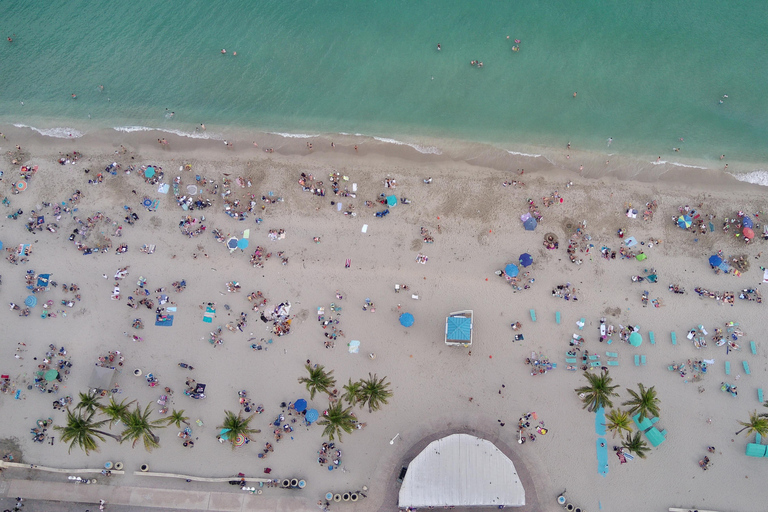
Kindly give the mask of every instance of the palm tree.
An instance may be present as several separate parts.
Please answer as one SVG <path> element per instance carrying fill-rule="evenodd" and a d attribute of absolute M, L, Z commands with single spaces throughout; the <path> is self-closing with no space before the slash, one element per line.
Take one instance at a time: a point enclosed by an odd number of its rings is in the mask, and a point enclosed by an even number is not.
<path fill-rule="evenodd" d="M 318 365 L 314 368 L 308 364 L 304 366 L 308 372 L 309 377 L 299 377 L 299 383 L 305 384 L 310 394 L 310 398 L 312 399 L 317 391 L 324 393 L 328 393 L 330 388 L 334 386 L 336 382 L 332 376 L 333 370 L 326 372 L 323 365 Z"/>
<path fill-rule="evenodd" d="M 90 391 L 87 393 L 79 392 L 79 402 L 75 408 L 77 410 L 83 410 L 89 413 L 95 412 L 96 410 L 100 408 L 100 400 L 101 396 L 97 391 Z"/>
<path fill-rule="evenodd" d="M 343 399 L 353 406 L 357 404 L 360 401 L 361 381 L 352 382 L 350 377 L 348 384 L 343 386 L 343 388 L 345 391 L 342 397 Z"/>
<path fill-rule="evenodd" d="M 627 389 L 632 398 L 621 405 L 630 407 L 628 413 L 633 416 L 639 413 L 640 419 L 656 417 L 659 415 L 659 405 L 660 401 L 657 397 L 654 385 L 646 389 L 642 383 L 638 383 L 639 393 L 631 389 Z"/>
<path fill-rule="evenodd" d="M 61 441 L 70 443 L 69 448 L 70 454 L 73 447 L 77 446 L 84 450 L 87 456 L 92 451 L 100 451 L 96 440 L 105 441 L 105 436 L 111 437 L 119 442 L 122 441 L 120 437 L 115 435 L 98 429 L 108 422 L 107 420 L 93 421 L 94 411 L 77 410 L 74 412 L 67 408 L 67 413 L 66 424 L 63 426 L 54 425 L 54 429 L 61 432 Z"/>
<path fill-rule="evenodd" d="M 184 423 L 185 425 L 189 425 L 189 417 L 184 416 L 184 410 L 178 411 L 173 409 L 171 414 L 165 418 L 165 420 L 168 426 L 175 424 L 177 428 L 181 428 L 181 423 Z"/>
<path fill-rule="evenodd" d="M 361 408 L 367 403 L 370 412 L 377 410 L 384 404 L 388 404 L 388 399 L 392 397 L 393 393 L 389 390 L 390 382 L 385 382 L 386 378 L 378 379 L 376 374 L 369 374 L 369 380 L 360 380 L 359 400 L 359 404 Z"/>
<path fill-rule="evenodd" d="M 611 397 L 620 396 L 613 391 L 619 385 L 611 385 L 612 379 L 609 375 L 609 371 L 604 371 L 599 375 L 590 373 L 585 371 L 583 376 L 588 380 L 589 385 L 575 389 L 575 392 L 580 395 L 584 408 L 588 409 L 590 412 L 601 407 L 606 408 L 613 408 Z"/>
<path fill-rule="evenodd" d="M 344 408 L 343 403 L 339 401 L 335 403 L 330 404 L 325 415 L 318 422 L 319 425 L 325 425 L 323 435 L 328 437 L 331 442 L 336 438 L 341 441 L 342 432 L 351 433 L 355 427 L 355 416 L 351 413 L 352 407 Z"/>
<path fill-rule="evenodd" d="M 246 437 L 250 434 L 258 433 L 262 430 L 250 428 L 249 424 L 255 415 L 255 413 L 243 418 L 242 415 L 242 411 L 239 411 L 237 415 L 230 411 L 225 411 L 225 419 L 222 425 L 216 428 L 228 430 L 227 435 L 233 449 L 235 448 L 235 443 L 239 435 Z"/>
<path fill-rule="evenodd" d="M 639 457 L 644 459 L 646 457 L 646 453 L 650 450 L 647 444 L 641 437 L 640 432 L 635 432 L 634 434 L 628 433 L 625 440 L 623 441 L 622 446 Z"/>
<path fill-rule="evenodd" d="M 755 410 L 750 416 L 749 421 L 745 422 L 741 421 L 737 422 L 744 427 L 734 434 L 739 435 L 742 431 L 747 430 L 747 434 L 748 436 L 754 433 L 763 436 L 768 436 L 768 419 L 763 415 L 759 415 Z"/>
<path fill-rule="evenodd" d="M 612 432 L 614 439 L 618 433 L 619 437 L 625 432 L 630 433 L 632 430 L 632 421 L 628 412 L 617 409 L 612 409 L 606 416 L 607 421 L 606 426 L 609 431 Z"/>
<path fill-rule="evenodd" d="M 108 418 L 110 428 L 116 423 L 123 421 L 129 412 L 129 408 L 135 401 L 126 402 L 126 399 L 118 403 L 115 401 L 114 397 L 111 397 L 109 402 L 106 406 L 102 405 L 98 405 L 102 414 Z"/>
<path fill-rule="evenodd" d="M 763 407 L 768 408 L 768 400 L 767 400 L 763 402 Z M 759 416 L 762 417 L 768 417 L 768 413 L 760 413 Z"/>
<path fill-rule="evenodd" d="M 147 405 L 143 412 L 137 403 L 136 408 L 124 417 L 125 430 L 122 433 L 123 441 L 132 441 L 133 448 L 140 439 L 143 441 L 146 450 L 149 451 L 159 446 L 159 437 L 154 433 L 154 429 L 164 428 L 162 424 L 164 420 L 160 419 L 156 420 L 150 420 L 151 410 L 152 403 Z"/>

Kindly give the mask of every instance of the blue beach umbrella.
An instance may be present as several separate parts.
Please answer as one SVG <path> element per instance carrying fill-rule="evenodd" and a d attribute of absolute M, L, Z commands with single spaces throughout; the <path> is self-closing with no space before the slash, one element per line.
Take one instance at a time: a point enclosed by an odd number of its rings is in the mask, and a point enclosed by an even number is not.
<path fill-rule="evenodd" d="M 393 207 L 397 206 L 397 198 L 395 195 L 391 195 L 386 197 L 387 204 L 389 207 Z"/>
<path fill-rule="evenodd" d="M 243 238 L 237 241 L 237 248 L 243 250 L 249 246 L 249 240 Z"/>
<path fill-rule="evenodd" d="M 148 199 L 144 199 L 142 203 L 144 207 L 148 208 L 151 207 L 152 203 L 152 200 L 147 198 Z"/>
<path fill-rule="evenodd" d="M 746 228 L 753 228 L 753 222 L 750 217 L 746 216 L 744 216 L 742 220 L 742 226 Z"/>
<path fill-rule="evenodd" d="M 472 332 L 472 322 L 469 318 L 462 316 L 451 316 L 447 318 L 446 333 L 446 338 L 450 340 L 465 341 L 470 341 Z"/>
<path fill-rule="evenodd" d="M 238 247 L 238 239 L 237 239 L 233 237 L 227 241 L 227 246 L 229 249 L 233 249 L 233 250 Z"/>
<path fill-rule="evenodd" d="M 144 174 L 146 178 L 151 178 L 155 176 L 155 171 L 154 167 L 149 166 L 145 171 Z"/>
<path fill-rule="evenodd" d="M 677 224 L 678 222 L 678 226 L 682 229 L 685 229 L 691 226 L 692 222 L 692 220 L 690 216 L 686 215 L 681 215 L 678 219 Z"/>
<path fill-rule="evenodd" d="M 709 259 L 709 264 L 714 267 L 718 267 L 723 261 L 718 255 L 711 255 Z"/>
<path fill-rule="evenodd" d="M 534 217 L 529 217 L 529 218 L 522 222 L 525 229 L 526 230 L 532 231 L 536 229 L 538 223 Z"/>
<path fill-rule="evenodd" d="M 307 401 L 304 399 L 300 399 L 295 402 L 294 406 L 296 411 L 299 412 L 306 410 L 307 406 Z"/>
<path fill-rule="evenodd" d="M 319 412 L 315 409 L 309 409 L 305 415 L 305 419 L 308 423 L 312 423 L 316 421 L 319 417 Z"/>
<path fill-rule="evenodd" d="M 533 259 L 532 256 L 528 253 L 522 253 L 519 258 L 519 262 L 523 267 L 527 267 L 529 266 L 533 263 Z"/>
<path fill-rule="evenodd" d="M 516 277 L 519 273 L 519 269 L 517 265 L 511 263 L 506 265 L 504 271 L 507 276 L 512 277 Z"/>
<path fill-rule="evenodd" d="M 37 298 L 33 295 L 29 295 L 25 300 L 25 305 L 29 307 L 35 307 L 37 303 Z"/>
<path fill-rule="evenodd" d="M 414 323 L 414 316 L 410 313 L 407 312 L 400 315 L 400 321 L 401 325 L 405 327 L 409 327 L 413 325 Z"/>

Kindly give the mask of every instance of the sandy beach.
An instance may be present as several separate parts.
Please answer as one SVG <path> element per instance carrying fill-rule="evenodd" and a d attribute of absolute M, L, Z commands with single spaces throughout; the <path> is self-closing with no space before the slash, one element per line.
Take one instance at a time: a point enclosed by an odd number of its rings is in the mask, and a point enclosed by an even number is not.
<path fill-rule="evenodd" d="M 566 488 L 569 500 L 587 510 L 664 510 L 674 506 L 745 512 L 762 510 L 754 485 L 768 475 L 764 461 L 744 456 L 747 436 L 733 434 L 756 408 L 768 366 L 762 303 L 736 299 L 733 306 L 697 295 L 694 288 L 733 292 L 759 287 L 767 260 L 759 233 L 750 245 L 721 226 L 741 210 L 761 224 L 765 190 L 713 170 L 659 167 L 651 182 L 632 181 L 633 169 L 599 170 L 596 163 L 579 174 L 578 163 L 608 158 L 569 151 L 553 162 L 505 153 L 480 155 L 471 164 L 447 154 L 424 154 L 408 146 L 350 140 L 296 139 L 266 135 L 256 142 L 194 139 L 155 132 L 96 132 L 74 140 L 50 138 L 20 128 L 4 127 L 0 186 L 11 203 L 0 209 L 0 239 L 7 250 L 30 243 L 28 262 L 0 262 L 6 342 L 0 348 L 0 371 L 11 378 L 8 392 L 0 396 L 5 419 L 0 434 L 0 450 L 11 451 L 25 463 L 66 468 L 101 468 L 106 461 L 122 461 L 127 474 L 98 479 L 106 499 L 121 486 L 242 493 L 236 486 L 134 476 L 143 463 L 153 471 L 209 477 L 305 478 L 306 490 L 263 489 L 261 510 L 314 510 L 325 494 L 368 488 L 367 498 L 355 504 L 330 504 L 330 510 L 396 510 L 399 472 L 431 439 L 460 431 L 489 439 L 513 459 L 526 488 L 526 512 L 560 510 L 555 497 Z M 86 391 L 97 358 L 117 349 L 124 356 L 115 397 L 152 405 L 154 419 L 161 418 L 157 401 L 166 386 L 174 391 L 167 404 L 190 417 L 194 448 L 184 447 L 174 425 L 160 431 L 160 447 L 152 452 L 108 439 L 89 456 L 58 441 L 33 442 L 29 431 L 41 417 L 63 425 L 66 413 L 51 408 L 52 400 Z M 609 375 L 621 386 L 614 407 L 629 398 L 626 388 L 655 385 L 661 404 L 659 427 L 668 430 L 666 442 L 624 465 L 609 448 L 622 442 L 608 434 L 608 474 L 597 473 L 595 414 L 585 410 L 573 389 L 587 384 L 581 370 L 567 371 L 565 358 L 574 333 L 585 338 L 580 348 L 607 360 L 606 351 L 619 353 Z M 312 399 L 299 381 L 307 360 L 333 371 L 338 387 L 373 373 L 390 381 L 394 395 L 380 411 L 354 410 L 366 427 L 335 441 L 343 456 L 335 471 L 317 463 L 323 427 L 299 422 L 276 443 L 272 431 L 282 403 L 304 398 L 322 414 L 329 402 L 321 393 Z M 251 423 L 262 432 L 234 450 L 216 440 L 225 410 L 238 411 L 241 390 L 265 409 Z M 28 388 L 50 344 L 65 348 L 72 368 L 55 395 Z M 73 308 L 60 303 L 75 296 L 56 287 L 35 294 L 39 303 L 26 318 L 6 306 L 29 296 L 26 274 L 50 274 L 52 281 L 80 286 Z M 685 335 L 702 323 L 711 334 L 731 320 L 739 323 L 741 350 L 726 354 L 726 346 L 695 348 Z M 464 309 L 475 310 L 474 345 L 469 349 L 444 345 L 445 315 Z M 125 307 L 142 277 L 151 299 L 164 293 L 175 308 L 173 326 L 156 326 L 153 309 Z M 274 336 L 246 296 L 261 290 L 270 308 L 290 301 L 290 334 Z M 105 253 L 82 254 L 68 238 L 79 223 L 99 212 L 114 222 L 97 222 L 84 244 L 111 238 L 112 247 Z M 172 185 L 178 176 L 181 193 L 194 184 L 213 205 L 201 210 L 183 211 L 172 192 L 158 193 L 158 184 Z M 613 326 L 640 326 L 644 344 L 634 348 L 614 335 L 612 344 L 600 343 L 600 319 Z M 745 255 L 751 267 L 739 276 L 713 273 L 707 259 L 721 249 L 725 257 Z M 534 257 L 517 290 L 494 273 L 524 253 Z M 340 335 L 331 349 L 318 318 L 318 306 L 330 314 L 331 303 L 340 306 Z M 519 445 L 517 419 L 532 411 L 548 432 Z M 676 226 L 685 205 L 716 226 L 699 235 Z M 715 360 L 698 382 L 667 367 L 688 360 Z M 631 235 L 648 259 L 602 258 L 601 248 L 617 251 Z M 3 478 L 66 482 L 66 475 L 7 469 Z M 525 361 L 536 351 L 558 367 L 534 377 Z M 526 231 L 520 221 L 531 199 L 543 217 L 535 231 Z M 204 216 L 205 232 L 193 238 L 181 233 L 179 222 Z M 250 229 L 249 248 L 231 251 L 212 234 L 240 238 Z M 22 165 L 39 167 L 22 193 L 11 194 Z M 225 201 L 247 205 L 253 195 L 253 209 L 240 221 L 225 213 Z M 410 199 L 379 219 L 381 193 Z M 324 198 L 301 189 L 302 172 L 324 182 Z M 207 385 L 204 400 L 182 394 L 189 377 Z M 339 172 L 341 188 L 355 186 L 355 197 L 336 197 L 328 175 Z M 33 210 L 55 229 L 30 232 L 25 227 Z M 578 301 L 554 297 L 552 289 L 570 282 Z M 573 264 L 567 252 L 569 238 L 580 224 L 582 228 Z M 272 254 L 259 269 L 250 263 L 257 245 Z M 148 184 L 142 165 L 162 170 L 161 183 Z M 118 300 L 111 300 L 117 270 L 127 267 Z M 708 446 L 717 447 L 707 472 L 698 467 Z M 549 231 L 559 237 L 559 249 L 547 250 L 542 242 Z M 412 312 L 416 323 L 407 329 L 397 321 L 402 312 Z M 212 324 L 202 322 L 206 303 L 216 303 Z M 658 274 L 658 283 L 633 282 L 630 276 Z M 223 325 L 220 346 L 209 343 L 210 331 Z M 42 305 L 50 299 L 55 317 L 41 318 Z M 738 397 L 720 390 L 724 380 L 738 387 Z M 82 154 L 73 164 L 57 162 L 75 150 Z M 230 330 L 243 312 L 249 314 L 242 330 Z M 267 441 L 275 446 L 266 459 L 257 458 Z M 360 340 L 359 354 L 348 353 L 347 343 Z M 642 214 L 653 200 L 658 205 L 647 221 Z M 138 219 L 131 225 L 124 221 L 128 206 Z M 640 301 L 644 290 L 660 307 Z M 240 292 L 227 292 L 231 280 L 240 283 Z M 184 280 L 187 288 L 177 293 L 171 284 Z M 159 385 L 148 387 L 146 374 L 155 375 Z M 635 354 L 647 357 L 646 365 L 634 365 Z M 156 246 L 152 255 L 139 250 L 144 244 Z M 143 320 L 144 330 L 131 328 L 135 318 Z M 54 206 L 70 208 L 55 219 Z M 671 283 L 685 290 L 684 295 L 670 292 Z M 638 210 L 637 218 L 626 217 L 627 208 Z M 423 228 L 435 242 L 424 243 Z M 409 287 L 396 294 L 395 284 Z"/>

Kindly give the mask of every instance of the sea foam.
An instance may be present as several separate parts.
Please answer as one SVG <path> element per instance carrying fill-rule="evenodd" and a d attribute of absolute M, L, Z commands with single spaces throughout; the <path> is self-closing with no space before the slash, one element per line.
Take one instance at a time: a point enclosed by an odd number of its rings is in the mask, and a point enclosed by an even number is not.
<path fill-rule="evenodd" d="M 297 138 L 301 139 L 310 138 L 316 138 L 320 135 L 315 135 L 296 133 L 271 132 L 266 133 L 273 135 L 277 135 L 286 138 Z"/>
<path fill-rule="evenodd" d="M 519 156 L 538 158 L 542 156 L 541 154 L 530 154 L 526 153 L 507 150 L 507 153 L 512 155 Z"/>
<path fill-rule="evenodd" d="M 155 128 L 143 126 L 120 126 L 118 127 L 112 127 L 115 131 L 127 133 L 146 131 L 158 131 L 173 134 L 178 136 L 196 139 L 223 140 L 223 135 L 201 131 L 191 132 L 185 132 L 180 130 L 160 128 Z"/>
<path fill-rule="evenodd" d="M 400 145 L 405 145 L 410 147 L 423 154 L 430 154 L 441 155 L 442 151 L 438 148 L 433 146 L 424 146 L 416 144 L 408 143 L 394 139 L 374 136 L 373 139 L 377 140 L 377 141 L 391 144 Z"/>
<path fill-rule="evenodd" d="M 44 129 L 42 129 L 22 124 L 14 124 L 13 126 L 20 128 L 28 128 L 44 136 L 56 138 L 79 138 L 83 136 L 83 133 L 75 129 L 67 127 L 59 127 Z"/>
<path fill-rule="evenodd" d="M 768 171 L 762 169 L 746 173 L 729 173 L 735 178 L 740 181 L 756 184 L 764 186 L 768 186 Z"/>

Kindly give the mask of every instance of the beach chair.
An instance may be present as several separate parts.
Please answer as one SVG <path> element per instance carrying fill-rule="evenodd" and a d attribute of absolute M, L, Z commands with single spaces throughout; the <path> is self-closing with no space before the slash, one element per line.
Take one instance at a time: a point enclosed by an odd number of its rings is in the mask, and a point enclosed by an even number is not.
<path fill-rule="evenodd" d="M 763 394 L 763 392 L 762 388 L 759 388 L 758 387 L 757 392 L 758 399 L 760 403 L 764 403 Z"/>
<path fill-rule="evenodd" d="M 593 361 L 599 359 L 600 356 L 598 355 L 589 355 L 588 358 Z"/>
<path fill-rule="evenodd" d="M 645 355 L 641 355 L 641 365 L 645 366 L 646 364 L 646 357 Z"/>
<path fill-rule="evenodd" d="M 743 361 L 743 367 L 746 374 L 749 375 L 751 374 L 748 362 L 747 361 Z"/>
<path fill-rule="evenodd" d="M 585 319 L 583 318 L 581 318 L 579 322 L 577 324 L 579 328 L 579 330 L 583 330 L 583 328 L 585 324 Z"/>
<path fill-rule="evenodd" d="M 754 341 L 750 341 L 750 345 L 752 354 L 755 355 L 756 355 L 756 345 Z"/>
<path fill-rule="evenodd" d="M 555 314 L 556 323 L 559 325 L 561 322 L 561 315 L 559 311 L 558 310 Z"/>
<path fill-rule="evenodd" d="M 675 369 L 674 365 L 670 365 L 669 367 L 668 365 L 668 370 L 671 371 L 675 371 Z"/>
<path fill-rule="evenodd" d="M 607 366 L 618 366 L 619 364 L 619 362 L 615 360 L 610 360 L 612 361 L 607 361 Z"/>
<path fill-rule="evenodd" d="M 730 361 L 726 361 L 725 364 L 725 373 L 726 375 L 730 375 Z"/>
<path fill-rule="evenodd" d="M 673 345 L 676 345 L 677 343 L 676 333 L 675 332 L 671 332 L 671 340 Z"/>
<path fill-rule="evenodd" d="M 655 337 L 653 332 L 651 331 L 649 331 L 649 339 L 651 344 L 654 345 L 655 345 Z"/>
<path fill-rule="evenodd" d="M 577 364 L 577 359 L 575 358 L 567 358 L 565 359 L 566 363 L 573 364 Z"/>
<path fill-rule="evenodd" d="M 531 319 L 534 323 L 536 320 L 536 314 L 534 309 L 531 309 L 530 312 Z"/>
<path fill-rule="evenodd" d="M 599 367 L 601 366 L 601 362 L 599 361 L 593 361 L 595 362 L 591 362 L 590 365 L 592 367 Z"/>
<path fill-rule="evenodd" d="M 639 355 L 635 355 L 634 358 L 634 362 L 635 366 L 639 366 L 640 364 L 640 357 Z"/>
<path fill-rule="evenodd" d="M 608 352 L 607 350 L 606 355 L 606 356 L 611 357 L 617 358 L 618 357 L 618 353 L 614 352 Z"/>

